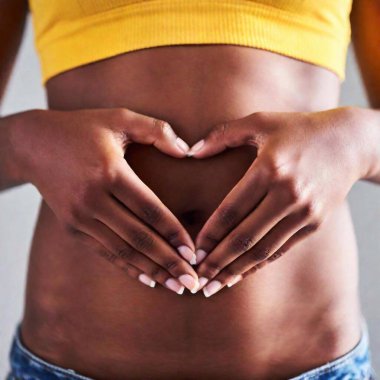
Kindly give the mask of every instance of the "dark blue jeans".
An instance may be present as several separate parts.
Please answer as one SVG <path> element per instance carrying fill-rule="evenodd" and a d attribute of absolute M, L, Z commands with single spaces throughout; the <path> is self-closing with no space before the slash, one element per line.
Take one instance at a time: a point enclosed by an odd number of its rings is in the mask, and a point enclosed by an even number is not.
<path fill-rule="evenodd" d="M 291 379 L 292 380 L 367 380 L 376 379 L 371 363 L 367 326 L 363 318 L 362 331 L 362 335 L 360 340 L 355 347 L 343 356 Z M 47 362 L 39 358 L 27 349 L 25 347 L 21 341 L 20 332 L 20 328 L 18 327 L 11 347 L 10 356 L 11 371 L 6 380 L 94 380 L 77 373 L 71 369 L 62 368 Z"/>

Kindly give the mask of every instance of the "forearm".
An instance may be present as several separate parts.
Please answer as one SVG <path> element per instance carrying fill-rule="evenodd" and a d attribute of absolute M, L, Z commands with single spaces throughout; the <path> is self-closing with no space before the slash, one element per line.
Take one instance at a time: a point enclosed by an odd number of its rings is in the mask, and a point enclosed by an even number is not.
<path fill-rule="evenodd" d="M 12 138 L 12 132 L 16 125 L 16 124 L 21 122 L 24 115 L 24 113 L 20 113 L 0 118 L 0 191 L 1 191 L 20 185 L 27 183 L 22 174 L 22 172 L 16 152 L 14 148 L 15 143 Z"/>
<path fill-rule="evenodd" d="M 352 112 L 349 122 L 353 125 L 355 132 L 352 137 L 352 141 L 358 149 L 359 154 L 358 158 L 362 174 L 359 179 L 365 180 L 371 182 L 380 184 L 380 110 L 371 108 L 349 107 Z"/>

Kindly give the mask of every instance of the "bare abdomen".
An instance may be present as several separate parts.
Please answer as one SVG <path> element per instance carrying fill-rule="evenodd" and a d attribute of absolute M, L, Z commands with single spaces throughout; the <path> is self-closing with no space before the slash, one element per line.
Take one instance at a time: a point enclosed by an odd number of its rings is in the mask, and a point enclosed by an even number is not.
<path fill-rule="evenodd" d="M 50 361 L 99 379 L 152 378 L 220 379 L 227 378 L 282 378 L 293 375 L 338 356 L 351 349 L 359 338 L 357 294 L 356 246 L 347 202 L 332 212 L 320 230 L 295 246 L 282 258 L 233 287 L 224 289 L 210 298 L 187 292 L 180 296 L 158 285 L 154 290 L 130 278 L 86 247 L 58 223 L 50 209 L 42 203 L 31 254 L 23 331 L 26 345 L 37 354 Z M 235 46 L 188 47 L 150 49 L 121 56 L 67 72 L 51 80 L 48 85 L 49 104 L 52 108 L 69 109 L 96 107 L 124 107 L 169 121 L 179 136 L 191 145 L 202 137 L 217 123 L 263 110 L 312 111 L 336 106 L 338 91 L 336 77 L 325 70 L 267 52 Z M 204 160 L 171 158 L 151 147 L 133 144 L 128 150 L 126 158 L 132 167 L 179 219 L 194 237 L 219 203 L 241 177 L 255 158 L 255 149 L 248 147 L 237 148 Z"/>

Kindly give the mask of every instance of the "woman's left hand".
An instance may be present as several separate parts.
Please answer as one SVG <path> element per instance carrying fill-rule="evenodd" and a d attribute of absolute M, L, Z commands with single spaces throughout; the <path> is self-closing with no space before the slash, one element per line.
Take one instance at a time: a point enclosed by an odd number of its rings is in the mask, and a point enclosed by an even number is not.
<path fill-rule="evenodd" d="M 335 109 L 317 112 L 255 112 L 243 118 L 216 125 L 206 138 L 197 143 L 203 147 L 190 155 L 199 159 L 215 155 L 226 149 L 243 145 L 250 145 L 257 148 L 257 157 L 245 174 L 224 199 L 200 231 L 195 242 L 197 249 L 197 264 L 201 262 L 197 270 L 201 286 L 208 280 L 204 292 L 206 296 L 213 294 L 227 284 L 233 284 L 255 271 L 260 267 L 278 258 L 292 246 L 319 228 L 329 212 L 344 200 L 353 184 L 362 177 L 364 171 L 365 140 L 361 121 L 358 117 L 354 107 L 341 107 Z"/>

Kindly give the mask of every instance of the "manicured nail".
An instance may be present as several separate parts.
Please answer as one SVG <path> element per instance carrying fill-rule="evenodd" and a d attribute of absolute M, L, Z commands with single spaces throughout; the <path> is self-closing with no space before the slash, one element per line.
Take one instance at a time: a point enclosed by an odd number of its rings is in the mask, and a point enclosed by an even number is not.
<path fill-rule="evenodd" d="M 207 255 L 207 252 L 202 249 L 197 249 L 195 253 L 196 257 L 196 264 L 200 263 Z"/>
<path fill-rule="evenodd" d="M 198 282 L 195 278 L 188 274 L 184 274 L 178 277 L 178 278 L 181 283 L 187 288 L 191 291 L 198 288 L 199 283 Z"/>
<path fill-rule="evenodd" d="M 196 293 L 208 282 L 208 279 L 204 277 L 200 277 L 202 278 L 199 278 L 198 283 L 199 283 L 198 287 L 193 289 L 192 291 L 191 289 L 191 293 L 195 294 Z"/>
<path fill-rule="evenodd" d="M 198 291 L 199 287 L 194 287 L 196 288 L 194 288 L 190 291 L 193 295 L 194 294 Z"/>
<path fill-rule="evenodd" d="M 237 275 L 226 285 L 229 287 L 233 286 L 235 284 L 241 280 L 243 278 L 242 275 Z"/>
<path fill-rule="evenodd" d="M 191 264 L 193 265 L 196 264 L 196 255 L 189 247 L 185 245 L 180 245 L 182 246 L 177 247 L 177 249 L 184 259 L 185 258 Z"/>
<path fill-rule="evenodd" d="M 219 290 L 220 290 L 222 286 L 221 282 L 217 280 L 212 280 L 204 289 L 203 287 L 203 292 L 206 297 L 209 297 L 214 294 Z"/>
<path fill-rule="evenodd" d="M 188 144 L 183 140 L 181 138 L 177 137 L 176 139 L 176 143 L 179 148 L 184 152 L 188 152 L 189 148 Z"/>
<path fill-rule="evenodd" d="M 194 153 L 200 150 L 203 146 L 205 142 L 203 138 L 202 140 L 198 141 L 195 145 L 194 144 L 188 152 L 187 151 L 187 156 L 192 156 L 193 154 Z"/>
<path fill-rule="evenodd" d="M 165 285 L 171 290 L 172 290 L 178 294 L 183 294 L 184 290 L 184 286 L 181 285 L 177 280 L 173 278 L 170 278 L 165 281 Z"/>
<path fill-rule="evenodd" d="M 151 287 L 155 287 L 156 282 L 151 278 L 145 274 L 143 273 L 141 273 L 138 277 L 139 280 L 143 283 Z"/>
<path fill-rule="evenodd" d="M 198 289 L 202 288 L 209 280 L 209 279 L 204 277 L 200 277 L 199 280 L 199 285 Z"/>

